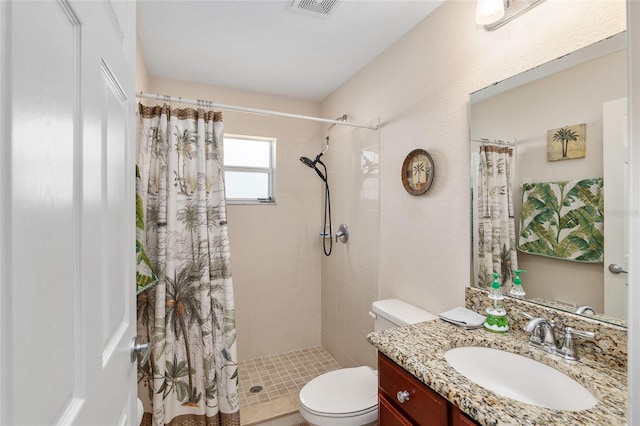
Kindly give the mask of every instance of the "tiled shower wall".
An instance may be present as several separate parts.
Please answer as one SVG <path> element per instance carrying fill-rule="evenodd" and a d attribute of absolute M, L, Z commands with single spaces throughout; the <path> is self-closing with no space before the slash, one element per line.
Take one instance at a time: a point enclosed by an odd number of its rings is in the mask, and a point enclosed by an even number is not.
<path fill-rule="evenodd" d="M 318 176 L 298 160 L 300 156 L 314 157 L 322 149 L 325 127 L 316 122 L 227 111 L 223 111 L 224 133 L 276 138 L 276 204 L 227 205 L 236 314 L 238 360 L 249 360 L 320 345 L 320 295 L 321 243 L 319 237 L 321 215 L 321 185 Z M 151 77 L 148 89 L 153 93 L 164 93 L 195 99 L 207 99 L 215 102 L 320 117 L 320 104 L 316 102 Z"/>
<path fill-rule="evenodd" d="M 298 120 L 286 120 L 270 117 L 271 122 L 280 120 L 281 124 L 261 132 L 236 130 L 227 131 L 276 138 L 276 205 L 227 205 L 235 299 L 239 360 L 249 360 L 320 345 L 320 238 L 320 178 L 298 160 L 300 156 L 314 157 L 322 146 L 317 124 Z"/>
<path fill-rule="evenodd" d="M 361 365 L 375 366 L 375 352 L 365 339 L 366 334 L 374 328 L 368 313 L 372 301 L 377 298 L 379 237 L 378 232 L 379 179 L 378 170 L 379 131 L 337 126 L 330 131 L 330 147 L 323 158 L 329 169 L 334 233 L 342 222 L 347 223 L 352 234 L 348 244 L 335 243 L 333 255 L 327 259 L 322 253 L 321 231 L 323 204 L 323 184 L 316 174 L 298 161 L 301 156 L 313 158 L 324 149 L 324 136 L 328 125 L 314 122 L 223 111 L 224 133 L 276 137 L 276 205 L 227 205 L 235 299 L 238 357 L 242 361 L 323 345 L 342 366 Z M 313 116 L 327 116 L 321 109 L 320 103 L 158 78 L 150 78 L 147 90 L 153 93 L 166 93 L 194 99 L 208 99 L 221 103 L 246 106 Z M 334 118 L 349 111 L 341 111 L 327 115 Z M 364 122 L 356 117 L 348 117 L 353 121 Z"/>
<path fill-rule="evenodd" d="M 344 367 L 360 365 L 376 366 L 375 349 L 365 341 L 366 335 L 373 330 L 373 320 L 368 314 L 373 301 L 378 298 L 379 216 L 379 131 L 345 127 L 334 127 L 330 133 L 330 148 L 326 155 L 326 162 L 330 170 L 329 179 L 331 189 L 334 235 L 340 223 L 347 223 L 350 233 L 348 243 L 334 242 L 333 255 L 322 258 L 322 346 Z M 352 121 L 359 122 L 354 117 Z"/>

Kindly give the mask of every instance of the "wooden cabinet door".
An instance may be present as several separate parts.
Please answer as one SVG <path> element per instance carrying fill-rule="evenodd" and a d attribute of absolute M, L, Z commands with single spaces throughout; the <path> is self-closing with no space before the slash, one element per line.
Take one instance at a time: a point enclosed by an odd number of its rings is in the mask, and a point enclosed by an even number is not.
<path fill-rule="evenodd" d="M 412 423 L 403 416 L 383 394 L 379 394 L 379 405 L 378 424 L 381 426 L 412 426 Z"/>
<path fill-rule="evenodd" d="M 458 407 L 450 403 L 449 404 L 449 421 L 450 426 L 477 426 L 478 424 L 461 411 Z"/>
<path fill-rule="evenodd" d="M 414 424 L 425 426 L 446 426 L 448 422 L 448 401 L 443 398 L 396 364 L 384 355 L 379 353 L 378 359 L 379 375 L 379 390 L 395 408 Z M 399 391 L 408 393 L 408 398 L 398 398 Z M 387 425 L 381 422 L 382 426 Z"/>

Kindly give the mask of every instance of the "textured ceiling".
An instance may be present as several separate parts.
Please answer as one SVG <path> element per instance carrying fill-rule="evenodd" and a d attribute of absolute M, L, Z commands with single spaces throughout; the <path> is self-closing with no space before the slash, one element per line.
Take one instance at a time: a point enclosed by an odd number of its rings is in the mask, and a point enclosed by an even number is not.
<path fill-rule="evenodd" d="M 153 76 L 319 101 L 336 89 L 440 5 L 444 0 L 390 0 L 380 1 L 358 0 L 339 0 L 328 16 L 301 11 L 292 8 L 293 0 L 264 0 L 260 1 L 236 0 L 176 1 L 142 0 L 138 2 L 138 35 L 149 74 Z"/>

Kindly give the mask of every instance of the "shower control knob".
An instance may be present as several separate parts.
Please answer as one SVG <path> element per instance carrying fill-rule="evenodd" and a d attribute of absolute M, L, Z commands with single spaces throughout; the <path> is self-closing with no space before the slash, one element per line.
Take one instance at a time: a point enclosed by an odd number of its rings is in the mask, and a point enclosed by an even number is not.
<path fill-rule="evenodd" d="M 335 236 L 336 240 L 336 244 L 337 243 L 339 239 L 342 243 L 346 243 L 348 241 L 349 237 L 349 233 L 348 226 L 344 223 L 342 224 L 341 224 L 338 231 Z"/>
<path fill-rule="evenodd" d="M 410 396 L 409 392 L 405 390 L 402 390 L 397 392 L 397 399 L 401 404 L 406 402 L 410 400 Z"/>

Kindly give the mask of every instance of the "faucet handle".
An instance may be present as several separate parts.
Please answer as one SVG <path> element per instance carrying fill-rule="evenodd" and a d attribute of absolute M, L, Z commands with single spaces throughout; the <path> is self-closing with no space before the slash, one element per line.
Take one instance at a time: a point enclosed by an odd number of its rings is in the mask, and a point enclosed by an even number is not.
<path fill-rule="evenodd" d="M 532 315 L 526 312 L 522 311 L 518 311 L 519 314 L 530 320 L 534 319 L 535 317 Z"/>
<path fill-rule="evenodd" d="M 565 333 L 569 333 L 577 335 L 582 337 L 589 338 L 595 338 L 595 333 L 587 331 L 577 330 L 570 327 L 565 327 Z"/>
<path fill-rule="evenodd" d="M 566 360 L 575 361 L 579 359 L 575 351 L 575 347 L 574 336 L 575 335 L 587 338 L 595 338 L 595 333 L 587 331 L 577 330 L 570 327 L 565 327 L 564 330 L 565 334 L 561 344 L 559 351 Z"/>

